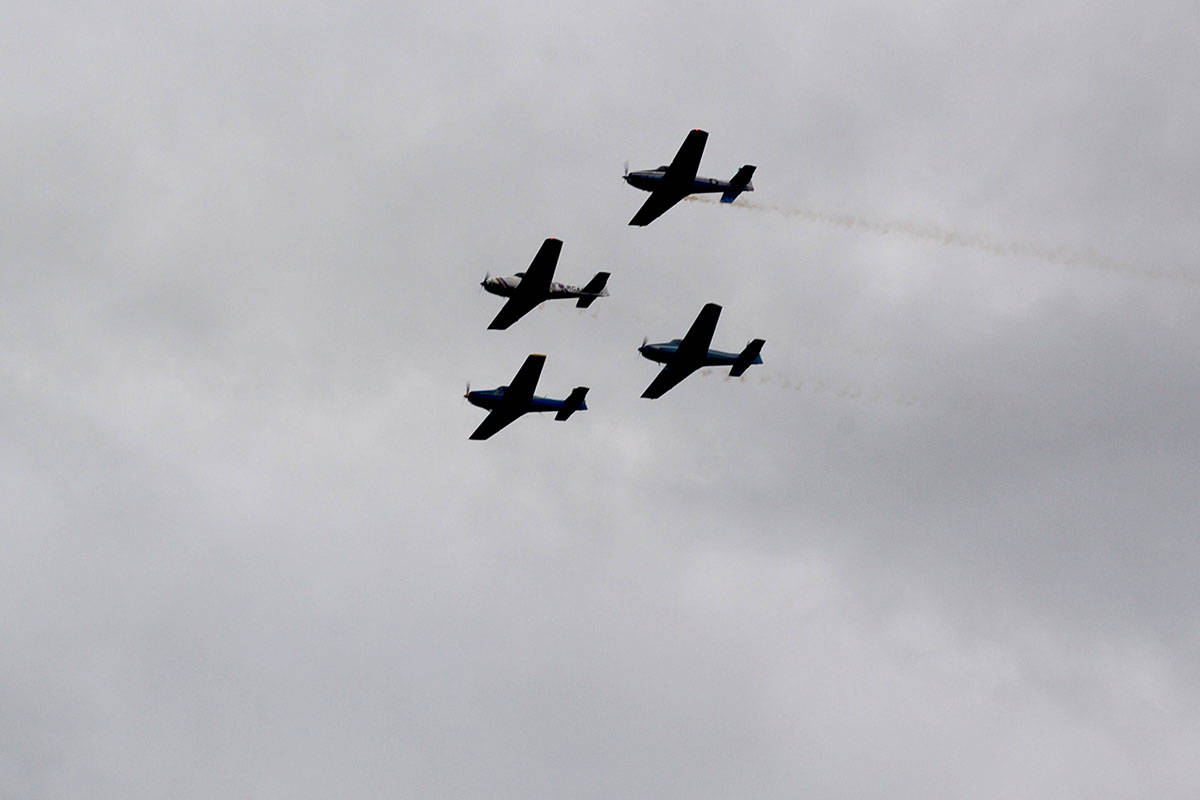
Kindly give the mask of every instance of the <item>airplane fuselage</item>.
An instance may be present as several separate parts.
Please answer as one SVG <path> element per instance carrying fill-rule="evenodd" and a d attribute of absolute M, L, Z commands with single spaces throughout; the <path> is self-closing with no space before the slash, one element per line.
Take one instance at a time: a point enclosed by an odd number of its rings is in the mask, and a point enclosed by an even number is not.
<path fill-rule="evenodd" d="M 506 387 L 500 387 L 495 389 L 470 391 L 464 396 L 471 404 L 488 410 L 492 410 L 503 407 L 506 403 L 504 398 Z M 533 396 L 520 410 L 527 413 L 534 412 L 560 411 L 566 407 L 568 401 L 537 396 Z M 586 410 L 586 404 L 581 404 L 578 410 Z"/>
<path fill-rule="evenodd" d="M 631 172 L 624 176 L 624 180 L 630 185 L 641 190 L 651 192 L 660 187 L 666 175 L 666 167 L 660 169 Z M 723 181 L 718 179 L 697 177 L 693 180 L 690 188 L 686 188 L 687 193 L 691 194 L 704 193 L 723 193 L 734 190 L 753 191 L 753 186 L 737 187 L 729 181 Z"/>
<path fill-rule="evenodd" d="M 668 342 L 647 344 L 639 347 L 639 351 L 645 358 L 660 363 L 667 363 L 675 359 L 681 340 L 672 340 Z M 732 366 L 738 359 L 741 354 L 717 350 L 709 348 L 700 367 L 719 366 Z M 763 363 L 760 355 L 751 363 L 758 364 Z"/>
<path fill-rule="evenodd" d="M 514 295 L 522 280 L 521 276 L 489 277 L 481 283 L 482 287 L 490 293 L 505 297 L 510 297 Z M 559 282 L 551 282 L 545 299 L 558 299 L 608 296 L 605 293 L 598 293 L 586 292 L 582 287 L 564 284 Z"/>

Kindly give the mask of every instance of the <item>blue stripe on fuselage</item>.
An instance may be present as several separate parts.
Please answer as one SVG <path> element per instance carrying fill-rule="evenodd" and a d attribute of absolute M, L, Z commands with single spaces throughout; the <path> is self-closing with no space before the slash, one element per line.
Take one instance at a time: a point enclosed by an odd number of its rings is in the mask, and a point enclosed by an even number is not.
<path fill-rule="evenodd" d="M 676 341 L 662 343 L 648 344 L 639 349 L 643 356 L 650 360 L 662 363 L 670 361 L 677 351 L 680 343 Z M 703 366 L 722 366 L 734 364 L 741 354 L 711 349 L 706 352 Z M 759 364 L 763 363 L 760 355 L 756 357 L 752 364 Z"/>
<path fill-rule="evenodd" d="M 655 171 L 629 173 L 625 178 L 626 182 L 638 189 L 652 192 L 658 188 L 663 181 L 665 174 Z M 688 194 L 724 192 L 733 188 L 729 182 L 711 178 L 697 178 L 693 182 Z"/>
<path fill-rule="evenodd" d="M 503 389 L 498 388 L 491 390 L 481 390 L 471 391 L 466 397 L 471 404 L 490 410 L 494 410 L 502 405 L 505 392 Z M 556 399 L 534 396 L 528 405 L 522 411 L 527 412 L 534 412 L 557 411 L 565 408 L 565 400 Z M 578 410 L 586 410 L 586 407 L 581 405 Z"/>
<path fill-rule="evenodd" d="M 530 406 L 528 410 L 532 412 L 557 411 L 565 408 L 565 400 L 560 400 L 536 396 L 532 398 Z"/>

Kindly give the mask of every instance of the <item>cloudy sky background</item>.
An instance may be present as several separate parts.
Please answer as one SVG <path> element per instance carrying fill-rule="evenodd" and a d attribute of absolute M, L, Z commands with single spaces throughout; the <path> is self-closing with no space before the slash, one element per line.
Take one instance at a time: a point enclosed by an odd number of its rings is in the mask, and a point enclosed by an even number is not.
<path fill-rule="evenodd" d="M 11 7 L 1 33 L 0 265 L 0 545 L 0 795 L 19 797 L 1194 797 L 1200 788 L 1199 453 L 1200 12 L 1179 3 L 846 3 L 833 6 L 357 4 Z M 754 162 L 756 190 L 740 208 L 684 202 L 645 230 L 625 226 L 645 196 L 620 182 L 620 168 L 664 164 L 693 127 L 711 131 L 701 173 L 725 177 Z M 725 306 L 713 345 L 733 350 L 761 335 L 766 363 L 738 381 L 698 374 L 657 402 L 638 398 L 656 371 L 635 346 L 680 335 L 705 301 Z M 523 269 L 547 235 L 564 239 L 558 277 L 574 284 L 609 269 L 611 295 L 585 312 L 549 303 L 505 333 L 484 330 L 499 304 L 477 281 Z M 590 410 L 565 424 L 528 416 L 485 444 L 466 440 L 483 413 L 461 400 L 462 387 L 504 384 L 530 351 L 549 354 L 539 390 L 555 396 L 588 384 Z"/>

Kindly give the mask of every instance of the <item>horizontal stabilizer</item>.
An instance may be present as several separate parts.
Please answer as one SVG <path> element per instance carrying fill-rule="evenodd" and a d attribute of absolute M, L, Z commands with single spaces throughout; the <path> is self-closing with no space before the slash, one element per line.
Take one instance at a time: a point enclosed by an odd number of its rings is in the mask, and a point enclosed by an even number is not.
<path fill-rule="evenodd" d="M 584 400 L 589 387 L 576 387 L 566 399 L 563 407 L 556 414 L 555 419 L 559 421 L 567 420 L 575 411 L 587 410 L 586 404 Z"/>
<path fill-rule="evenodd" d="M 766 341 L 762 339 L 753 339 L 739 355 L 737 359 L 732 366 L 729 375 L 732 377 L 740 377 L 751 365 L 763 363 L 760 353 L 761 349 Z"/>
<path fill-rule="evenodd" d="M 750 181 L 755 169 L 755 165 L 743 165 L 730 181 L 731 189 L 723 193 L 721 200 L 722 203 L 732 203 L 742 191 L 753 191 L 754 189 Z"/>
<path fill-rule="evenodd" d="M 610 275 L 608 272 L 599 272 L 580 290 L 588 295 L 578 299 L 577 308 L 588 308 L 596 298 L 607 296 L 606 283 Z"/>

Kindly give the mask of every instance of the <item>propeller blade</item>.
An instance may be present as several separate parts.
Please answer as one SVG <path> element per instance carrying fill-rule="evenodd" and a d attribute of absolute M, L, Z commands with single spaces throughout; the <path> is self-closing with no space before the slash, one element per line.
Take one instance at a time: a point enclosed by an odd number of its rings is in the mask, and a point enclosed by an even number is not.
<path fill-rule="evenodd" d="M 627 159 L 624 163 L 624 173 L 623 177 L 627 177 L 629 173 L 629 163 Z"/>

